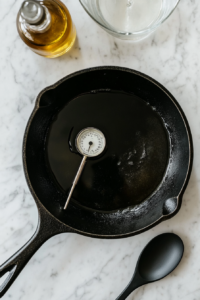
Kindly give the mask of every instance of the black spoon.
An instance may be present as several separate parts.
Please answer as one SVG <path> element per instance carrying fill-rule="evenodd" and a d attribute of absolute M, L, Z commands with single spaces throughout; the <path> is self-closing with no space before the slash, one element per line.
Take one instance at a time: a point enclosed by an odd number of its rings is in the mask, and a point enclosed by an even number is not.
<path fill-rule="evenodd" d="M 142 252 L 138 260 L 135 270 L 134 274 L 130 282 L 125 289 L 116 300 L 123 300 L 127 298 L 133 290 L 145 284 L 159 280 L 163 278 L 172 272 L 177 266 L 181 260 L 183 255 L 184 249 L 184 245 L 180 237 L 174 234 L 170 233 L 166 233 L 157 236 L 149 242 Z"/>

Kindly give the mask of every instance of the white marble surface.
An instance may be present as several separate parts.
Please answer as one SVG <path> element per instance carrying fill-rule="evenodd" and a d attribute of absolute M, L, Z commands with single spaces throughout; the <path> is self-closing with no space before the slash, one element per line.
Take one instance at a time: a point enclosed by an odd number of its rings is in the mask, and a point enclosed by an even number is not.
<path fill-rule="evenodd" d="M 129 67 L 144 72 L 162 83 L 178 100 L 185 112 L 190 124 L 193 136 L 195 153 L 194 165 L 190 182 L 185 194 L 180 212 L 173 218 L 140 235 L 122 240 L 103 240 L 93 239 L 73 234 L 64 234 L 52 238 L 43 245 L 30 261 L 3 299 L 26 300 L 43 300 L 47 299 L 72 300 L 108 300 L 115 299 L 128 282 L 133 272 L 138 255 L 149 240 L 158 234 L 168 231 L 177 233 L 181 236 L 185 244 L 185 252 L 182 262 L 172 274 L 161 281 L 137 289 L 128 299 L 149 300 L 196 300 L 200 299 L 200 199 L 199 191 L 200 179 L 200 85 L 200 0 L 182 0 L 173 15 L 152 36 L 137 44 L 133 44 L 118 40 L 109 35 L 96 25 L 87 15 L 77 0 L 64 0 L 71 13 L 77 29 L 78 36 L 74 48 L 67 54 L 57 59 L 51 60 L 37 56 L 24 45 L 18 36 L 15 24 L 16 15 L 20 5 L 21 1 L 17 0 L 0 1 L 0 39 L 1 43 L 0 56 L 0 203 L 0 265 L 22 246 L 34 233 L 37 223 L 37 212 L 36 207 L 25 181 L 22 165 L 22 140 L 25 127 L 30 114 L 34 106 L 34 100 L 41 89 L 55 82 L 64 76 L 78 70 L 89 67 L 101 65 L 115 65 Z"/>

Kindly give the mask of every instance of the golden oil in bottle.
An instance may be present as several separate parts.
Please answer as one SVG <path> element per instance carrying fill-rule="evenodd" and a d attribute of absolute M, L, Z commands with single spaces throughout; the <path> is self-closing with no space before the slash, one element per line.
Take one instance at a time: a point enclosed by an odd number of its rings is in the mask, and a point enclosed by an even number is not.
<path fill-rule="evenodd" d="M 76 30 L 71 18 L 70 14 L 66 6 L 59 0 L 46 0 L 40 1 L 32 0 L 28 0 L 23 2 L 20 10 L 17 17 L 17 28 L 20 36 L 23 41 L 36 53 L 42 56 L 50 58 L 57 57 L 65 53 L 70 50 L 74 43 L 76 38 Z"/>

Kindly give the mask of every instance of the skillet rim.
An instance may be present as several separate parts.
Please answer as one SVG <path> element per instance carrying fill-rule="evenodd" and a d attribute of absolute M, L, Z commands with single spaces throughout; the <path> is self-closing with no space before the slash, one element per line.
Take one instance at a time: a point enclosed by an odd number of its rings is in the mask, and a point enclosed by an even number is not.
<path fill-rule="evenodd" d="M 66 76 L 59 80 L 55 83 L 45 88 L 40 92 L 36 98 L 35 105 L 27 123 L 23 139 L 22 153 L 23 165 L 26 180 L 31 193 L 37 206 L 39 215 L 38 218 L 40 224 L 42 216 L 42 210 L 46 214 L 56 222 L 60 223 L 61 227 L 61 232 L 72 232 L 81 234 L 89 237 L 109 239 L 130 237 L 139 234 L 152 228 L 162 222 L 166 220 L 171 218 L 177 214 L 181 207 L 182 202 L 182 198 L 188 184 L 191 174 L 193 163 L 193 159 L 194 153 L 192 136 L 189 124 L 187 119 L 179 103 L 167 89 L 161 84 L 157 81 L 151 77 L 143 73 L 136 70 L 124 67 L 116 66 L 98 66 L 80 70 L 72 73 Z M 39 199 L 36 194 L 30 180 L 27 167 L 26 158 L 26 145 L 30 127 L 35 115 L 40 107 L 40 101 L 43 94 L 49 90 L 54 89 L 65 81 L 78 75 L 99 70 L 106 70 L 121 71 L 130 73 L 143 78 L 147 80 L 155 85 L 164 92 L 167 96 L 173 103 L 176 107 L 183 121 L 187 134 L 188 138 L 189 152 L 189 158 L 188 167 L 184 182 L 180 191 L 177 197 L 177 206 L 175 210 L 171 213 L 167 215 L 163 215 L 158 219 L 154 222 L 142 228 L 132 232 L 120 234 L 111 235 L 107 235 L 90 233 L 76 229 L 66 224 L 58 219 L 53 215 L 49 212 Z M 65 230 L 63 228 L 63 224 L 64 226 Z"/>

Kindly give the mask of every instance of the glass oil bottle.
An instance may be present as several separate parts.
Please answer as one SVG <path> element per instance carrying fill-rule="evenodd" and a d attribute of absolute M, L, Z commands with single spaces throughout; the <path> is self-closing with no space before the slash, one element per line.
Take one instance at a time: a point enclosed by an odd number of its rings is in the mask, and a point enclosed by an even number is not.
<path fill-rule="evenodd" d="M 40 55 L 45 57 L 52 58 L 60 56 L 65 53 L 71 49 L 75 41 L 76 37 L 76 30 L 71 18 L 70 14 L 66 6 L 59 0 L 44 0 L 40 1 L 34 0 L 28 0 L 23 2 L 19 11 L 17 18 L 17 26 L 18 32 L 21 38 L 28 47 L 36 53 Z"/>

